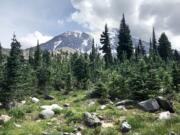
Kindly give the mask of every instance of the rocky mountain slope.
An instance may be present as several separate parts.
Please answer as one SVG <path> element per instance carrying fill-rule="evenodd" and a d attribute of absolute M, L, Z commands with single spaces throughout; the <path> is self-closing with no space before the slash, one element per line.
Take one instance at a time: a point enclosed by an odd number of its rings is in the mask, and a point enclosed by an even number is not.
<path fill-rule="evenodd" d="M 88 34 L 83 32 L 67 32 L 63 33 L 55 37 L 49 41 L 40 45 L 42 50 L 46 49 L 47 50 L 53 51 L 57 51 L 57 50 L 66 48 L 67 49 L 72 49 L 83 53 L 84 52 L 88 52 L 91 48 L 92 41 L 93 37 Z"/>
<path fill-rule="evenodd" d="M 65 32 L 55 37 L 49 41 L 40 45 L 41 47 L 41 49 L 46 49 L 52 51 L 57 51 L 57 50 L 66 48 L 66 50 L 71 49 L 84 53 L 84 52 L 88 52 L 90 51 L 93 37 L 89 34 L 82 32 Z M 118 29 L 113 29 L 111 30 L 110 31 L 110 37 L 112 46 L 112 50 L 114 54 L 115 52 L 118 41 L 118 37 L 117 39 L 118 33 Z M 137 46 L 139 39 L 134 37 L 132 37 L 133 45 L 134 47 Z M 145 50 L 148 51 L 149 45 L 149 43 L 145 41 L 142 41 L 143 45 L 145 46 Z"/>

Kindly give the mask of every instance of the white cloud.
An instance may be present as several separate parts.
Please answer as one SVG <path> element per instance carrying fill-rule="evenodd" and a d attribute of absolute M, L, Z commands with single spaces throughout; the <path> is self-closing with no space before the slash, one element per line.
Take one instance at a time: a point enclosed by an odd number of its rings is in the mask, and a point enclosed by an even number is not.
<path fill-rule="evenodd" d="M 89 29 L 90 29 L 91 33 L 96 36 L 96 39 L 98 39 L 100 33 L 104 28 L 105 23 L 107 23 L 110 28 L 112 27 L 119 28 L 121 17 L 122 19 L 122 14 L 125 13 L 126 18 L 127 22 L 129 25 L 131 30 L 131 34 L 136 37 L 138 37 L 148 41 L 151 36 L 152 30 L 154 24 L 157 32 L 157 35 L 162 32 L 169 30 L 171 31 L 171 33 L 169 37 L 172 43 L 173 47 L 178 48 L 179 50 L 180 37 L 179 39 L 180 34 L 174 33 L 170 27 L 164 27 L 162 30 L 160 27 L 161 24 L 166 24 L 165 20 L 161 20 L 163 21 L 158 20 L 159 25 L 157 25 L 157 18 L 155 14 L 161 13 L 162 12 L 164 16 L 171 16 L 171 12 L 166 8 L 164 11 L 164 7 L 168 7 L 167 6 L 169 2 L 166 2 L 169 0 L 151 0 L 151 2 L 146 2 L 146 0 L 71 0 L 71 2 L 73 6 L 76 10 L 71 16 L 71 20 L 76 22 L 80 24 Z M 179 0 L 171 0 L 171 9 L 178 1 Z M 148 3 L 152 4 L 149 6 L 145 6 L 143 5 L 147 3 Z M 142 14 L 148 14 L 143 19 Z M 173 9 L 174 12 L 178 11 L 178 9 L 174 10 Z M 142 10 L 142 7 L 146 7 L 147 8 L 143 8 L 145 10 Z M 176 15 L 177 14 L 173 14 L 172 16 Z M 157 7 L 153 9 L 152 7 Z M 174 22 L 176 21 L 175 19 Z"/>
<path fill-rule="evenodd" d="M 22 37 L 21 37 L 18 39 L 20 42 L 22 46 L 22 48 L 26 48 L 36 46 L 37 45 L 37 41 L 38 39 L 40 44 L 43 43 L 44 43 L 49 40 L 52 39 L 52 36 L 43 35 L 43 34 L 38 31 L 35 31 L 35 32 L 27 34 L 26 36 Z"/>

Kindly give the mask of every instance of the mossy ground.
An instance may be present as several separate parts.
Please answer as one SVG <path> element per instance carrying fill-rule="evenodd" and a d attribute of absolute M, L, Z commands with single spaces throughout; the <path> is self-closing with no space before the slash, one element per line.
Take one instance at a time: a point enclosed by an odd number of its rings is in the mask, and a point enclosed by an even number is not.
<path fill-rule="evenodd" d="M 85 126 L 83 130 L 81 131 L 82 135 L 121 135 L 119 130 L 120 126 L 120 119 L 124 117 L 126 118 L 128 122 L 132 127 L 132 130 L 126 135 L 132 135 L 138 133 L 141 135 L 166 135 L 169 131 L 173 131 L 180 134 L 180 116 L 178 113 L 175 117 L 170 120 L 166 121 L 162 121 L 158 120 L 158 113 L 151 113 L 145 112 L 135 108 L 128 109 L 127 111 L 117 109 L 114 105 L 108 104 L 106 108 L 102 110 L 100 107 L 101 106 L 95 99 L 95 104 L 88 104 L 94 99 L 88 99 L 86 95 L 87 95 L 87 91 L 78 91 L 72 92 L 67 95 L 63 95 L 61 92 L 54 91 L 49 94 L 55 96 L 55 100 L 50 101 L 44 100 L 40 98 L 40 102 L 36 104 L 31 102 L 30 98 L 26 98 L 26 104 L 20 107 L 18 107 L 8 111 L 1 109 L 0 114 L 7 114 L 13 117 L 9 122 L 4 125 L 0 127 L 0 135 L 41 135 L 43 131 L 46 131 L 52 135 L 58 135 L 62 132 L 73 132 L 74 129 L 79 126 L 82 126 L 83 124 L 82 118 L 83 112 L 95 112 L 103 117 L 105 122 L 111 123 L 115 126 L 104 128 L 100 127 L 94 128 L 89 128 Z M 43 105 L 53 104 L 54 103 L 58 104 L 61 106 L 66 103 L 70 103 L 70 107 L 61 111 L 57 111 L 54 118 L 44 120 L 38 119 L 38 115 L 40 111 L 40 106 Z M 177 112 L 180 112 L 180 103 L 175 100 L 174 103 Z M 20 129 L 14 125 L 15 123 L 21 125 Z"/>

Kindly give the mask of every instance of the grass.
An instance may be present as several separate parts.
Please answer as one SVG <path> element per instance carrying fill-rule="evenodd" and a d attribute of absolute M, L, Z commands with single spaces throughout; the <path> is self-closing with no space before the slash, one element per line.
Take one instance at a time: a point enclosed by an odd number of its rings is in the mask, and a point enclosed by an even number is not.
<path fill-rule="evenodd" d="M 72 92 L 67 95 L 63 95 L 63 94 L 57 91 L 53 91 L 49 94 L 55 97 L 55 100 L 50 101 L 44 100 L 40 98 L 40 103 L 35 104 L 30 101 L 30 97 L 26 99 L 26 104 L 22 106 L 14 108 L 11 110 L 7 111 L 3 109 L 0 109 L 0 114 L 8 114 L 13 118 L 9 122 L 0 127 L 0 135 L 30 135 L 28 134 L 37 135 L 41 135 L 43 131 L 47 131 L 51 135 L 57 135 L 63 132 L 73 132 L 76 127 L 83 125 L 82 117 L 84 112 L 95 112 L 103 117 L 105 122 L 110 122 L 114 123 L 114 127 L 108 128 L 103 128 L 99 127 L 95 128 L 89 128 L 85 126 L 83 130 L 81 131 L 82 135 L 120 135 L 120 118 L 125 117 L 128 122 L 132 127 L 132 130 L 126 135 L 133 135 L 134 133 L 138 133 L 141 135 L 166 135 L 169 131 L 173 131 L 180 135 L 180 116 L 178 115 L 172 119 L 167 121 L 162 121 L 158 120 L 158 113 L 148 113 L 135 108 L 128 109 L 127 111 L 117 109 L 115 106 L 108 104 L 104 110 L 100 109 L 100 105 L 97 100 L 93 100 L 96 104 L 88 105 L 93 99 L 87 99 L 87 91 L 76 91 Z M 71 107 L 61 110 L 55 111 L 55 117 L 51 119 L 43 120 L 38 120 L 38 115 L 41 110 L 39 106 L 44 105 L 55 104 L 59 104 L 62 108 L 65 103 L 69 103 Z M 174 103 L 176 110 L 180 112 L 180 104 L 177 99 Z M 17 128 L 13 123 L 17 123 L 21 125 L 21 128 Z"/>

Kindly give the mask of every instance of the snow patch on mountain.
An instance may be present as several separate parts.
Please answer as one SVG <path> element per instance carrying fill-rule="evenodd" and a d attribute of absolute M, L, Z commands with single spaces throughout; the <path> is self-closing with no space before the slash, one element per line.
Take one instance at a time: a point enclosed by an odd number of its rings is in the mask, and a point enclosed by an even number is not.
<path fill-rule="evenodd" d="M 62 43 L 61 39 L 60 41 L 54 42 L 54 49 L 52 50 L 56 50 L 57 46 L 58 46 Z"/>

